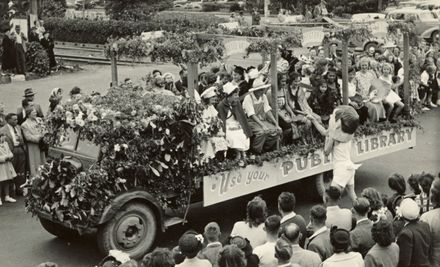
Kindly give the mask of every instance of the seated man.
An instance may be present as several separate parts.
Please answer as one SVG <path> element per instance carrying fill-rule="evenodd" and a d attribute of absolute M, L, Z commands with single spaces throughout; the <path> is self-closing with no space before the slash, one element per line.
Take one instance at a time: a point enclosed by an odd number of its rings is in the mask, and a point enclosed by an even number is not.
<path fill-rule="evenodd" d="M 270 84 L 265 84 L 261 78 L 254 80 L 253 87 L 244 98 L 243 104 L 243 108 L 248 118 L 249 125 L 253 133 L 253 137 L 251 141 L 251 147 L 254 152 L 259 154 L 266 150 L 266 151 L 274 149 L 282 131 L 282 129 L 277 125 L 277 121 L 273 115 L 266 95 L 265 94 L 266 89 L 270 87 Z"/>

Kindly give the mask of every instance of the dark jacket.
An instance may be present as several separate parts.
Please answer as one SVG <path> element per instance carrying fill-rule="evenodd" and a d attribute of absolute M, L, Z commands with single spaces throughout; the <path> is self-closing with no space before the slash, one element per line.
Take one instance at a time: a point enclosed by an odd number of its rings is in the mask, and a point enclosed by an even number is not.
<path fill-rule="evenodd" d="M 318 253 L 321 258 L 323 262 L 333 254 L 333 248 L 330 242 L 330 232 L 327 228 L 327 230 L 309 239 L 306 249 Z"/>
<path fill-rule="evenodd" d="M 431 266 L 429 260 L 429 254 L 431 241 L 431 237 L 429 225 L 427 223 L 416 220 L 408 223 L 402 230 L 397 239 L 397 244 L 400 246 L 399 261 L 398 267 L 427 267 Z"/>
<path fill-rule="evenodd" d="M 353 251 L 361 253 L 363 258 L 367 254 L 370 249 L 374 246 L 375 242 L 372 238 L 372 235 L 371 230 L 373 226 L 373 222 L 368 219 L 357 223 L 355 227 L 350 233 L 350 237 L 351 245 Z"/>

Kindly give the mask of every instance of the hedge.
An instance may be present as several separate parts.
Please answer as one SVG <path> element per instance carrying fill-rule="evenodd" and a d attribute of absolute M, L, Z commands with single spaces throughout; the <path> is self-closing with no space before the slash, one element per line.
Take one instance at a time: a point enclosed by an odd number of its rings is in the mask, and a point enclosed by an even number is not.
<path fill-rule="evenodd" d="M 174 32 L 200 31 L 204 31 L 211 27 L 216 27 L 220 23 L 226 22 L 226 19 L 204 14 L 193 14 L 189 15 L 173 13 L 161 13 L 148 21 L 139 21 L 135 22 L 131 21 L 109 20 L 105 21 L 101 20 L 73 19 L 51 18 L 45 18 L 45 28 L 51 32 L 54 39 L 58 41 L 99 44 L 105 44 L 110 36 L 115 38 L 138 35 L 143 32 L 162 30 Z"/>

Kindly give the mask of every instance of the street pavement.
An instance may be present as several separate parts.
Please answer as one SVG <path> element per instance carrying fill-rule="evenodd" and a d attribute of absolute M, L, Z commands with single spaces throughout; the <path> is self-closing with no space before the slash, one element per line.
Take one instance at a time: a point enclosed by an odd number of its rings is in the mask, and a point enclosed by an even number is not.
<path fill-rule="evenodd" d="M 102 258 L 92 237 L 83 238 L 69 242 L 56 238 L 47 232 L 40 226 L 39 222 L 24 210 L 24 199 L 20 198 L 16 204 L 4 203 L 0 210 L 0 267 L 33 267 L 42 262 L 51 261 L 58 263 L 60 267 L 86 267 L 95 266 Z M 395 172 L 401 173 L 405 178 L 411 174 L 425 171 L 437 174 L 440 170 L 440 107 L 419 116 L 423 129 L 418 131 L 417 140 L 417 146 L 413 149 L 406 150 L 365 161 L 356 174 L 356 190 L 358 194 L 363 188 L 371 186 L 386 194 L 391 193 L 387 186 L 387 176 Z M 50 90 L 54 87 L 61 87 L 65 89 L 65 98 L 70 89 L 76 85 L 80 86 L 84 92 L 98 91 L 105 92 L 110 79 L 109 66 L 86 66 L 84 70 L 78 73 L 61 74 L 38 80 L 4 85 L 0 85 L 0 101 L 6 103 L 6 111 L 15 110 L 21 99 L 25 87 L 32 87 L 37 91 L 36 101 L 47 109 Z M 234 222 L 245 218 L 245 210 L 246 204 L 254 195 L 249 195 L 205 208 L 200 204 L 194 204 L 189 213 L 188 224 L 171 227 L 166 233 L 160 234 L 156 245 L 163 247 L 171 247 L 176 245 L 179 237 L 188 229 L 203 230 L 204 225 L 211 221 L 217 221 L 222 229 L 222 238 L 226 238 L 232 229 Z M 302 180 L 258 193 L 267 201 L 271 215 L 276 212 L 276 200 L 279 193 L 283 191 L 293 191 L 297 196 L 297 212 L 301 214 L 308 220 L 310 207 L 318 203 L 303 192 L 309 182 L 313 181 Z M 155 68 L 176 73 L 179 69 L 170 65 L 148 66 L 125 67 L 119 68 L 121 78 L 130 77 L 136 82 L 140 82 L 143 75 Z M 348 206 L 348 199 L 344 196 L 343 205 Z"/>

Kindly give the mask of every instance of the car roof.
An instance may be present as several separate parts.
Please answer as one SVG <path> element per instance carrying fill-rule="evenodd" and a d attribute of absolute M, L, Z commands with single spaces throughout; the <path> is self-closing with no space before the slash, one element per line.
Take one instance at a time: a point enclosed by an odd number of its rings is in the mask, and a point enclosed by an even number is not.
<path fill-rule="evenodd" d="M 411 8 L 401 8 L 403 9 L 398 9 L 389 11 L 388 14 L 393 14 L 397 13 L 406 14 L 415 14 L 428 13 L 432 13 L 431 11 L 427 10 Z"/>

